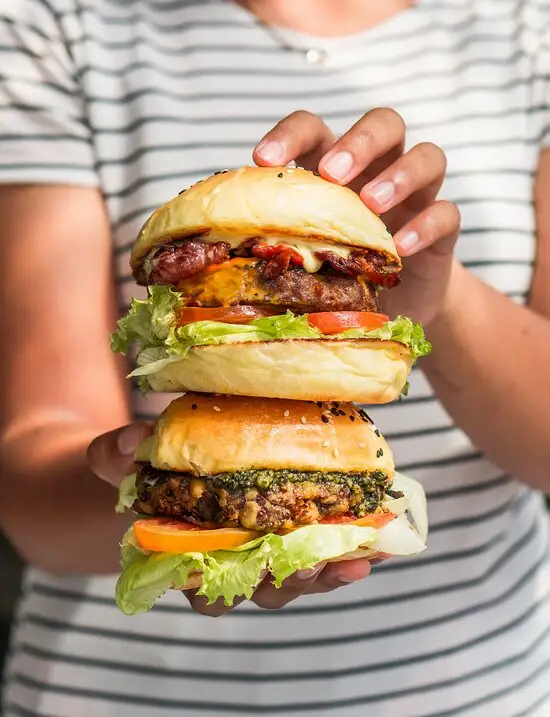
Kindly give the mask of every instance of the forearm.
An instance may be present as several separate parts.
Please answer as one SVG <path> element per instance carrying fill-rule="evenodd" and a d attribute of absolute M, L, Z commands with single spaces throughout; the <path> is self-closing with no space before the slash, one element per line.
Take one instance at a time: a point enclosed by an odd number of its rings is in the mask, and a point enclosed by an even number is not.
<path fill-rule="evenodd" d="M 550 321 L 526 307 L 514 305 L 509 299 L 486 285 L 457 264 L 453 270 L 446 309 L 427 329 L 433 345 L 433 353 L 422 361 L 422 366 L 436 393 L 454 420 L 471 438 L 474 443 L 505 471 L 542 490 L 550 491 Z"/>
<path fill-rule="evenodd" d="M 0 522 L 7 535 L 24 559 L 37 567 L 56 573 L 115 573 L 119 567 L 119 542 L 129 523 L 129 518 L 115 514 L 116 490 L 93 474 L 86 463 L 86 451 L 89 443 L 97 435 L 93 431 L 69 426 L 65 424 L 34 431 L 32 435 L 25 434 L 5 442 L 6 470 L 2 479 L 5 484 L 0 511 Z"/>

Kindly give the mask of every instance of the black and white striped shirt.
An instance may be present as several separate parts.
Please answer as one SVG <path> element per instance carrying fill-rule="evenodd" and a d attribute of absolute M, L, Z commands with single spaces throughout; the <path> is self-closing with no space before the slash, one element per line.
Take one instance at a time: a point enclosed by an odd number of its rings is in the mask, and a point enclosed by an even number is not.
<path fill-rule="evenodd" d="M 449 171 L 442 195 L 459 203 L 464 225 L 457 252 L 467 268 L 518 303 L 526 300 L 535 256 L 533 176 L 542 147 L 550 145 L 550 2 L 546 0 L 424 0 L 375 28 L 343 40 L 320 41 L 294 33 L 270 32 L 243 9 L 225 0 L 4 0 L 0 9 L 0 181 L 59 183 L 101 186 L 110 213 L 122 312 L 138 292 L 128 272 L 128 250 L 147 213 L 185 186 L 218 169 L 250 163 L 251 147 L 281 116 L 301 107 L 319 114 L 340 134 L 372 106 L 394 106 L 408 122 L 410 145 L 427 140 L 440 144 L 448 155 Z M 7 673 L 4 717 L 163 717 L 273 714 L 357 717 L 546 716 L 550 715 L 550 572 L 547 517 L 540 497 L 488 462 L 447 415 L 420 370 L 413 370 L 409 399 L 371 411 L 394 450 L 399 469 L 422 481 L 428 492 L 431 522 L 429 549 L 419 560 L 382 563 L 367 580 L 326 595 L 304 598 L 279 612 L 262 611 L 247 603 L 217 622 L 193 614 L 179 594 L 168 595 L 151 613 L 126 619 L 113 604 L 114 578 L 55 577 L 33 569 L 28 572 Z M 166 396 L 134 397 L 136 417 L 150 417 L 166 403 Z M 330 57 L 326 67 L 308 63 L 300 48 L 324 48 Z"/>

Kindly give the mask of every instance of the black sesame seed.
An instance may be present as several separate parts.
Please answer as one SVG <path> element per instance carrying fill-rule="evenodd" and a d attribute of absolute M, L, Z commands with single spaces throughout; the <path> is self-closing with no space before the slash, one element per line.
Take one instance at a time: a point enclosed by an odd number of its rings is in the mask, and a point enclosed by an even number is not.
<path fill-rule="evenodd" d="M 381 435 L 380 431 L 377 428 L 374 432 L 377 437 L 380 437 Z"/>
<path fill-rule="evenodd" d="M 191 410 L 196 410 L 197 408 L 197 404 L 192 404 L 191 408 L 193 409 Z"/>
<path fill-rule="evenodd" d="M 333 408 L 330 409 L 330 411 L 333 415 L 337 416 L 338 414 L 338 409 L 333 407 Z"/>
<path fill-rule="evenodd" d="M 338 411 L 338 415 L 345 416 L 346 414 L 347 413 L 343 410 L 341 409 L 339 410 Z"/>
<path fill-rule="evenodd" d="M 355 416 L 351 415 L 349 416 L 350 420 L 350 421 L 354 422 L 355 420 Z"/>
<path fill-rule="evenodd" d="M 323 407 L 323 403 L 322 401 L 318 401 L 316 402 L 318 407 L 322 408 Z"/>
<path fill-rule="evenodd" d="M 181 195 L 187 191 L 187 188 L 183 189 L 178 193 L 178 196 Z"/>
<path fill-rule="evenodd" d="M 376 457 L 380 458 L 381 457 L 383 456 L 383 451 L 381 448 L 377 450 Z"/>
<path fill-rule="evenodd" d="M 327 423 L 329 422 L 329 418 L 327 416 L 323 415 L 322 414 L 321 419 L 323 423 Z"/>
<path fill-rule="evenodd" d="M 283 178 L 283 176 L 284 176 L 282 172 L 277 174 L 278 178 Z"/>

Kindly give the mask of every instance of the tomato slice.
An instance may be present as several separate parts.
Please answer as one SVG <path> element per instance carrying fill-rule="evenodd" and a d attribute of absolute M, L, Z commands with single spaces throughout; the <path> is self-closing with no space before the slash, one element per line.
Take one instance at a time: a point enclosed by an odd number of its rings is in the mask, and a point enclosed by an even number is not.
<path fill-rule="evenodd" d="M 376 529 L 380 529 L 390 522 L 396 517 L 393 513 L 388 512 L 386 513 L 379 513 L 369 514 L 361 518 L 357 519 L 350 513 L 337 516 L 330 516 L 318 521 L 322 524 L 352 524 L 363 527 L 372 527 Z"/>
<path fill-rule="evenodd" d="M 308 321 L 310 325 L 319 329 L 322 333 L 327 334 L 338 333 L 348 329 L 357 328 L 375 329 L 380 327 L 389 321 L 389 316 L 379 313 L 367 312 L 339 311 L 341 312 L 321 312 L 308 314 Z"/>
<path fill-rule="evenodd" d="M 187 324 L 205 320 L 222 322 L 232 324 L 246 324 L 257 319 L 282 313 L 280 310 L 263 307 L 248 306 L 245 305 L 241 306 L 217 307 L 213 308 L 191 307 L 182 307 L 177 312 L 177 325 L 182 326 Z"/>
<path fill-rule="evenodd" d="M 133 524 L 134 532 L 141 547 L 152 552 L 182 553 L 189 552 L 205 552 L 238 547 L 260 536 L 260 533 L 240 528 L 219 528 L 211 530 L 206 530 L 192 524 L 167 518 L 141 519 Z"/>

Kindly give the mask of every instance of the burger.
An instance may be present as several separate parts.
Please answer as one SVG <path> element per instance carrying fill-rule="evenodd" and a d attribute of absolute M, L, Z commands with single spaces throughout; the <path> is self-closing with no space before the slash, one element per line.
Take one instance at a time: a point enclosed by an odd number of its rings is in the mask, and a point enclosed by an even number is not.
<path fill-rule="evenodd" d="M 401 263 L 392 238 L 382 221 L 349 189 L 332 183 L 305 169 L 245 167 L 217 174 L 199 182 L 157 209 L 141 228 L 131 254 L 131 268 L 137 283 L 147 288 L 146 299 L 134 299 L 127 315 L 120 320 L 110 346 L 115 352 L 128 353 L 135 346 L 138 366 L 130 375 L 139 377 L 143 389 L 172 392 L 192 391 L 305 400 L 329 400 L 383 403 L 394 400 L 404 391 L 413 362 L 431 349 L 420 326 L 402 315 L 392 320 L 380 311 L 379 291 L 397 286 Z"/>
<path fill-rule="evenodd" d="M 122 483 L 117 510 L 131 509 L 139 515 L 122 541 L 122 574 L 117 583 L 116 601 L 123 613 L 132 614 L 148 610 L 167 589 L 196 589 L 211 602 L 221 599 L 230 606 L 237 596 L 249 597 L 267 573 L 278 588 L 295 571 L 310 568 L 322 562 L 388 555 L 414 555 L 424 550 L 427 527 L 425 496 L 420 484 L 395 472 L 391 450 L 367 413 L 352 403 L 251 398 L 236 396 L 189 393 L 173 401 L 157 420 L 153 434 L 141 444 L 135 456 L 137 471 Z"/>

